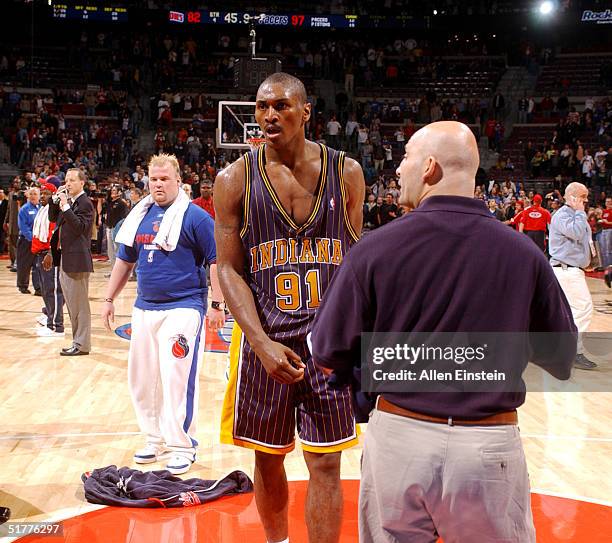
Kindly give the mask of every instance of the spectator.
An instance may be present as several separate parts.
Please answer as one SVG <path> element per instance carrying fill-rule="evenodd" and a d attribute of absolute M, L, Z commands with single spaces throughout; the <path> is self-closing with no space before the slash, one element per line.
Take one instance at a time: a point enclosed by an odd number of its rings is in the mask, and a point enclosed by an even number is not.
<path fill-rule="evenodd" d="M 397 206 L 394 202 L 393 195 L 391 194 L 387 194 L 384 199 L 384 203 L 381 207 L 380 212 L 380 224 L 384 226 L 399 216 L 399 211 Z"/>
<path fill-rule="evenodd" d="M 52 194 L 57 190 L 54 185 L 47 183 L 41 186 L 41 207 L 38 211 L 34 223 L 33 230 L 32 251 L 36 259 L 36 267 L 40 273 L 42 293 L 45 309 L 46 320 L 45 325 L 37 330 L 37 335 L 41 337 L 64 337 L 64 319 L 63 312 L 64 300 L 59 277 L 59 268 L 53 265 L 53 261 L 50 251 L 50 241 L 56 224 L 49 220 L 49 208 L 48 204 Z"/>
<path fill-rule="evenodd" d="M 528 113 L 529 101 L 527 97 L 526 92 L 523 98 L 519 99 L 518 106 L 518 123 L 524 124 L 528 122 Z"/>
<path fill-rule="evenodd" d="M 340 133 L 342 126 L 337 120 L 335 115 L 332 115 L 330 120 L 326 126 L 326 134 L 329 146 L 335 148 L 338 146 L 338 137 Z"/>
<path fill-rule="evenodd" d="M 354 114 L 351 114 L 346 124 L 345 129 L 345 135 L 347 139 L 347 146 L 349 152 L 356 152 L 357 148 L 357 144 L 359 129 L 359 124 L 356 122 Z"/>
<path fill-rule="evenodd" d="M 130 207 L 133 208 L 143 197 L 143 191 L 138 188 L 134 188 L 130 190 Z"/>
<path fill-rule="evenodd" d="M 129 214 L 129 208 L 127 203 L 123 198 L 120 189 L 116 186 L 112 186 L 110 190 L 109 196 L 106 202 L 106 229 L 107 251 L 108 259 L 110 264 L 111 270 L 115 263 L 117 247 L 114 238 L 115 229 L 118 223 L 124 219 Z M 104 276 L 110 277 L 110 272 Z"/>
<path fill-rule="evenodd" d="M 384 168 L 384 166 L 386 155 L 385 150 L 381 144 L 376 144 L 373 149 L 373 153 L 374 167 L 377 172 L 381 172 Z"/>
<path fill-rule="evenodd" d="M 200 185 L 200 197 L 193 200 L 193 204 L 197 205 L 203 209 L 215 220 L 215 213 L 213 197 L 213 183 L 209 180 L 203 180 Z"/>
<path fill-rule="evenodd" d="M 6 217 L 8 210 L 8 199 L 3 189 L 0 189 L 0 254 L 3 254 L 5 251 L 5 244 L 6 234 L 4 226 Z"/>
<path fill-rule="evenodd" d="M 595 162 L 593 158 L 590 154 L 589 148 L 584 150 L 584 155 L 581 160 L 581 168 L 582 176 L 584 183 L 587 187 L 590 186 L 590 181 L 593 176 L 595 167 Z"/>
<path fill-rule="evenodd" d="M 505 99 L 503 95 L 498 91 L 493 98 L 492 103 L 496 120 L 503 120 L 504 116 L 505 104 Z"/>
<path fill-rule="evenodd" d="M 39 209 L 40 191 L 36 186 L 28 190 L 27 195 L 28 201 L 19 209 L 18 216 L 19 237 L 17 243 L 17 286 L 20 292 L 24 294 L 30 294 L 29 288 L 30 274 L 32 274 L 32 282 L 35 295 L 42 296 L 40 277 L 38 269 L 34 266 L 35 262 L 35 256 L 32 252 L 32 244 L 34 220 Z"/>
<path fill-rule="evenodd" d="M 500 221 L 504 221 L 505 219 L 504 212 L 499 208 L 496 200 L 494 199 L 489 199 L 488 201 L 488 205 L 489 213 L 493 216 L 498 220 Z"/>

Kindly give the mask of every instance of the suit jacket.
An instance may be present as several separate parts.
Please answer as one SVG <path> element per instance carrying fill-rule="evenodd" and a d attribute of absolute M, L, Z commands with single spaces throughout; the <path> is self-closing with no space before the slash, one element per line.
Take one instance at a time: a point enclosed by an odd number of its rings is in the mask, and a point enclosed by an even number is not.
<path fill-rule="evenodd" d="M 93 264 L 91 252 L 91 235 L 94 217 L 94 208 L 90 199 L 85 193 L 78 197 L 69 210 L 62 212 L 59 205 L 49 201 L 49 220 L 56 223 L 56 228 L 51 239 L 51 249 L 53 257 L 54 265 L 60 265 L 64 271 L 73 273 L 82 272 L 93 272 Z"/>

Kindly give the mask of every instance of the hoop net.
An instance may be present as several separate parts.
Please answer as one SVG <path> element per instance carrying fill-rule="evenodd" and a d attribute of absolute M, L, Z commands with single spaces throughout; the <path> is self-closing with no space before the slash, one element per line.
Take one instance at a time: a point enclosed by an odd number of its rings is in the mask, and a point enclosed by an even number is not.
<path fill-rule="evenodd" d="M 254 151 L 259 148 L 259 147 L 265 143 L 265 138 L 255 137 L 251 137 L 253 138 L 247 138 L 247 140 L 246 141 L 252 151 Z"/>

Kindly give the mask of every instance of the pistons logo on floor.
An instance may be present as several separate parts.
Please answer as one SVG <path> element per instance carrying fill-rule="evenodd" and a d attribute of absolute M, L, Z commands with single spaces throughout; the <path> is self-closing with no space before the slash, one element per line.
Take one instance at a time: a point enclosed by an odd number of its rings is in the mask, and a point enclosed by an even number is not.
<path fill-rule="evenodd" d="M 127 324 L 122 325 L 115 329 L 115 332 L 120 338 L 125 339 L 129 341 L 131 338 L 131 323 L 127 323 Z"/>
<path fill-rule="evenodd" d="M 173 341 L 171 349 L 173 356 L 178 359 L 183 359 L 187 356 L 189 352 L 189 348 L 187 340 L 184 335 L 180 334 L 170 339 Z"/>

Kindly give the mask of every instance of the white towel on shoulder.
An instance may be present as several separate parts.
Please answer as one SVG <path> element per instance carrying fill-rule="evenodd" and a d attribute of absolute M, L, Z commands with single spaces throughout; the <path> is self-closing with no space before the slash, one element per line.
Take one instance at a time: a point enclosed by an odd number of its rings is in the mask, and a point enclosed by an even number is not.
<path fill-rule="evenodd" d="M 33 225 L 33 237 L 36 237 L 39 241 L 43 243 L 47 243 L 50 224 L 49 217 L 49 207 L 50 206 L 46 205 L 39 209 L 35 217 Z"/>
<path fill-rule="evenodd" d="M 177 246 L 181 231 L 183 219 L 190 202 L 189 198 L 183 190 L 179 189 L 178 197 L 175 200 L 165 212 L 160 225 L 159 230 L 153 242 L 156 245 L 167 251 L 173 251 Z M 132 247 L 139 226 L 151 206 L 155 203 L 151 195 L 148 195 L 136 205 L 125 219 L 115 239 L 115 242 Z"/>

